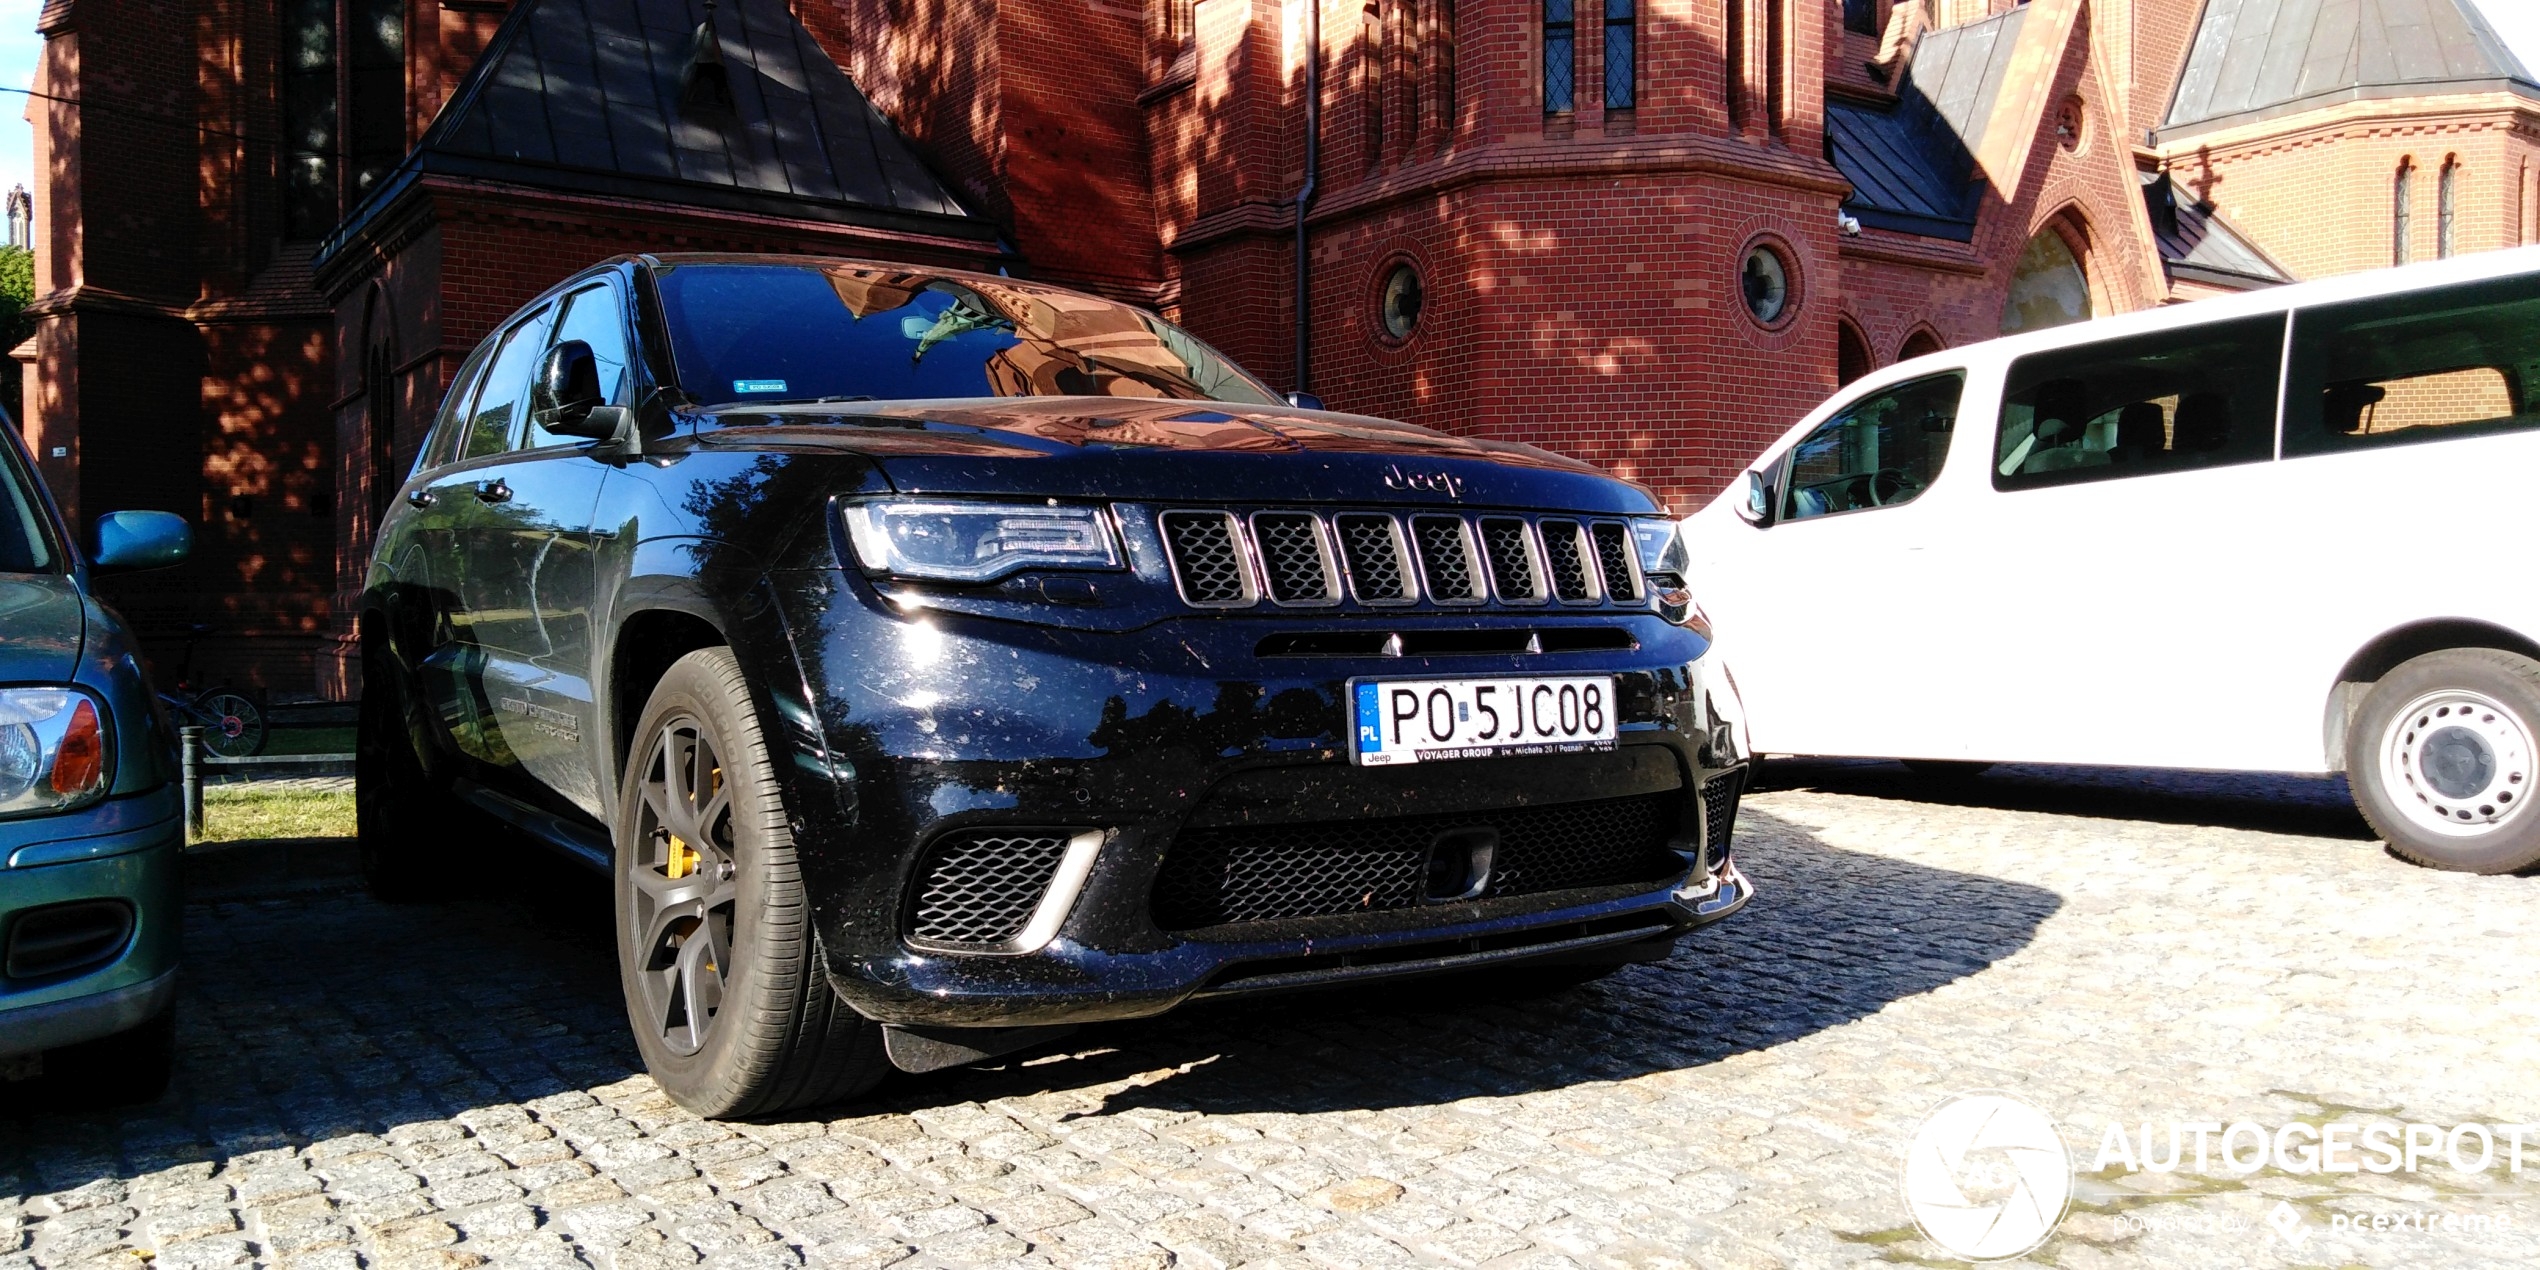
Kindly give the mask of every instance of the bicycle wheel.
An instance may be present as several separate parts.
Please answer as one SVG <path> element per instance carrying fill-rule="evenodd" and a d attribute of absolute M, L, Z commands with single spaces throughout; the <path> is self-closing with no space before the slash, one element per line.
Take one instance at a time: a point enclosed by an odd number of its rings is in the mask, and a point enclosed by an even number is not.
<path fill-rule="evenodd" d="M 224 758 L 244 758 L 260 753 L 268 738 L 268 728 L 262 711 L 251 699 L 234 691 L 214 690 L 196 699 L 195 708 L 204 721 L 204 744 L 211 753 Z"/>

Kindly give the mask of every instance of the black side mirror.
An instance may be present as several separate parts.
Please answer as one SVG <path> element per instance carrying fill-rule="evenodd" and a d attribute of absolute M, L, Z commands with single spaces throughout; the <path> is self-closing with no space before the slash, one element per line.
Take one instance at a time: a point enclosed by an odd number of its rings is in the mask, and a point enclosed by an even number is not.
<path fill-rule="evenodd" d="M 558 434 L 606 439 L 616 433 L 615 421 L 595 425 L 591 418 L 594 410 L 604 404 L 596 359 L 586 341 L 572 340 L 556 344 L 542 357 L 532 392 L 533 418 L 539 427 Z"/>
<path fill-rule="evenodd" d="M 1303 392 L 1293 392 L 1286 395 L 1287 404 L 1297 408 L 1318 411 L 1326 409 L 1324 402 L 1317 395 Z"/>

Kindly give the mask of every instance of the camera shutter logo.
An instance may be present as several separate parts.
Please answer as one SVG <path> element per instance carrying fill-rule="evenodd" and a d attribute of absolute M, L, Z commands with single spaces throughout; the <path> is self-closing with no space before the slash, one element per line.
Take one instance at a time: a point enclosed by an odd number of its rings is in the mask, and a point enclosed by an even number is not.
<path fill-rule="evenodd" d="M 2032 1105 L 2003 1093 L 1975 1093 L 1958 1096 L 1935 1111 L 1918 1130 L 1907 1149 L 1903 1178 L 1906 1203 L 1923 1235 L 1948 1252 L 1977 1262 L 2019 1257 L 2041 1244 L 2062 1220 L 2072 1195 L 2072 1162 L 2052 1120 Z"/>

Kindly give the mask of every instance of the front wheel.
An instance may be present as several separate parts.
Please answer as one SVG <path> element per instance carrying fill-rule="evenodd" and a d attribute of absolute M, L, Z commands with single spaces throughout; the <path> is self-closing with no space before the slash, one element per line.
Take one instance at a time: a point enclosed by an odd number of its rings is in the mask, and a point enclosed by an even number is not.
<path fill-rule="evenodd" d="M 2372 687 L 2350 724 L 2346 748 L 2348 784 L 2359 809 L 2396 855 L 2439 869 L 2486 874 L 2509 873 L 2540 863 L 2540 814 L 2528 809 L 2536 792 L 2535 740 L 2540 734 L 2540 661 L 2493 649 L 2452 649 L 2428 654 L 2401 664 Z"/>
<path fill-rule="evenodd" d="M 727 649 L 693 651 L 675 663 L 654 690 L 636 728 L 614 820 L 617 927 L 622 989 L 638 1048 L 657 1083 L 680 1105 L 709 1118 L 754 1115 L 847 1098 L 870 1088 L 890 1071 L 878 1026 L 855 1014 L 830 988 L 772 766 L 737 661 Z"/>

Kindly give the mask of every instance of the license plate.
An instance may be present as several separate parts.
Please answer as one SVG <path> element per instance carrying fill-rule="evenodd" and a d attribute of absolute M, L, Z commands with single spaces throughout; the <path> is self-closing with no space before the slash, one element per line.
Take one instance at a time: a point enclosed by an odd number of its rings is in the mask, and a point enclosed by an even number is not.
<path fill-rule="evenodd" d="M 1613 749 L 1616 741 L 1615 692 L 1612 676 L 1567 676 L 1561 677 L 1351 681 L 1353 758 L 1359 765 L 1388 765 L 1452 759 Z"/>

